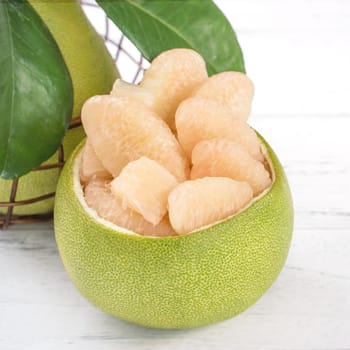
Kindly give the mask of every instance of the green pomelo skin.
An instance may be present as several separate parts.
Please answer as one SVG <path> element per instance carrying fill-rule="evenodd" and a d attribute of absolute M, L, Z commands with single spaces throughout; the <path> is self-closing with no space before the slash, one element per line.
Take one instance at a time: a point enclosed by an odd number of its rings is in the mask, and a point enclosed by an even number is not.
<path fill-rule="evenodd" d="M 88 98 L 97 94 L 101 94 L 110 93 L 114 82 L 119 76 L 115 64 L 104 43 L 103 39 L 95 30 L 85 15 L 78 0 L 73 0 L 65 1 L 59 0 L 41 1 L 33 0 L 29 0 L 29 2 L 45 22 L 56 41 L 60 49 L 68 68 L 73 82 L 74 100 L 73 117 L 79 117 L 82 106 Z"/>
<path fill-rule="evenodd" d="M 103 310 L 121 319 L 147 327 L 174 329 L 196 327 L 228 319 L 238 314 L 257 301 L 276 279 L 284 264 L 289 250 L 293 226 L 293 210 L 290 189 L 280 163 L 271 148 L 263 141 L 275 172 L 275 181 L 270 190 L 241 213 L 213 226 L 182 236 L 157 238 L 125 233 L 97 221 L 86 210 L 76 193 L 82 194 L 77 173 L 77 164 L 76 159 L 81 149 L 81 145 L 75 151 L 65 166 L 58 185 L 55 206 L 55 232 L 59 251 L 68 274 L 79 291 L 91 302 Z"/>
<path fill-rule="evenodd" d="M 92 95 L 109 93 L 115 81 L 119 75 L 113 60 L 104 44 L 103 40 L 87 19 L 78 1 L 72 0 L 63 2 L 59 0 L 44 1 L 30 0 L 30 3 L 38 13 L 48 27 L 59 47 L 67 65 L 73 82 L 74 98 L 74 104 L 72 118 L 79 117 L 83 103 Z M 59 175 L 59 169 L 51 169 L 43 171 L 33 171 L 20 178 L 16 197 L 16 201 L 25 200 L 55 192 Z M 34 215 L 52 212 L 54 199 L 50 198 L 37 203 L 14 207 L 13 215 Z M 69 130 L 63 140 L 65 160 L 85 136 L 83 127 Z M 8 202 L 10 197 L 12 181 L 0 179 L 0 202 Z M 52 157 L 42 164 L 53 164 L 58 162 L 58 153 L 55 153 Z M 7 213 L 7 208 L 0 208 L 0 214 Z"/>

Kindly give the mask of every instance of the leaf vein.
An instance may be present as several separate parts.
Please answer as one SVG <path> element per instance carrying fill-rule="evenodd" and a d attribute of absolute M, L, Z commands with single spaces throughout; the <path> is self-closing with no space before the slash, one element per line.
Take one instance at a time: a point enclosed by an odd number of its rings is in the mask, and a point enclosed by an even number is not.
<path fill-rule="evenodd" d="M 4 169 L 6 169 L 9 161 L 10 155 L 9 145 L 10 145 L 13 123 L 14 103 L 15 94 L 14 83 L 15 79 L 14 66 L 14 47 L 11 27 L 9 14 L 8 11 L 8 7 L 5 7 L 5 11 L 4 12 L 6 16 L 6 24 L 8 28 L 9 34 L 9 38 L 10 44 L 9 42 L 11 53 L 11 79 L 11 85 L 12 89 L 11 96 L 11 100 L 10 105 L 11 103 L 8 131 L 7 142 L 5 145 L 5 156 L 2 174 L 4 173 Z"/>

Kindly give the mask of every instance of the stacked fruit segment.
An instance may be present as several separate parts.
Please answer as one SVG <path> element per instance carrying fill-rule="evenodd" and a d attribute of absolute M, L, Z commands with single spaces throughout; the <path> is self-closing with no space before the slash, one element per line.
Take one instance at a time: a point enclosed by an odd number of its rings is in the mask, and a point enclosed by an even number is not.
<path fill-rule="evenodd" d="M 223 72 L 213 76 L 208 79 L 195 91 L 194 96 L 216 101 L 230 109 L 233 117 L 240 120 L 247 121 L 250 114 L 252 101 L 254 94 L 254 86 L 251 80 L 245 74 L 238 72 Z"/>
<path fill-rule="evenodd" d="M 108 172 L 99 159 L 89 139 L 88 139 L 85 144 L 82 154 L 80 172 L 80 178 L 83 183 L 88 183 L 92 178 L 97 178 L 105 180 L 112 179 L 112 175 Z"/>
<path fill-rule="evenodd" d="M 271 185 L 271 175 L 261 149 L 261 144 L 255 132 L 246 122 L 250 112 L 254 89 L 252 82 L 246 75 L 236 72 L 224 72 L 208 78 L 204 61 L 198 53 L 188 49 L 174 49 L 163 53 L 155 59 L 139 85 L 130 84 L 117 80 L 110 95 L 92 97 L 86 102 L 82 111 L 82 120 L 87 136 L 87 141 L 82 152 L 80 166 L 80 179 L 84 189 L 86 203 L 102 218 L 122 227 L 140 234 L 160 237 L 188 233 L 205 226 L 213 224 L 235 214 L 249 205 L 253 198 L 259 195 Z"/>
<path fill-rule="evenodd" d="M 252 188 L 255 196 L 257 195 L 270 185 L 271 181 L 269 172 L 265 168 L 262 163 L 253 158 L 245 148 L 241 144 L 225 139 L 217 139 L 204 140 L 195 146 L 192 152 L 192 161 L 193 165 L 191 171 L 191 179 L 195 179 L 207 176 L 217 176 L 226 177 L 249 183 Z"/>
<path fill-rule="evenodd" d="M 123 205 L 123 201 L 112 193 L 107 181 L 96 179 L 90 181 L 85 188 L 85 199 L 88 205 L 93 209 L 103 218 L 119 226 L 143 235 L 166 236 L 176 235 L 170 224 L 167 216 L 157 225 L 155 226 L 143 218 L 143 216 L 135 211 Z"/>
<path fill-rule="evenodd" d="M 202 227 L 214 223 L 219 220 L 223 219 L 245 206 L 253 198 L 253 192 L 249 184 L 245 182 L 240 182 L 224 177 L 206 177 L 198 179 L 184 182 L 178 185 L 170 194 L 168 200 L 170 221 L 174 229 L 178 234 L 182 234 L 190 232 L 199 227 Z"/>
<path fill-rule="evenodd" d="M 155 99 L 154 110 L 159 117 L 162 118 L 174 131 L 174 118 L 176 110 L 179 104 L 197 89 L 199 86 L 207 81 L 208 76 L 204 59 L 195 51 L 186 49 L 177 49 L 164 52 L 154 59 L 150 67 L 145 73 L 144 77 L 140 84 L 141 87 L 151 92 Z"/>
<path fill-rule="evenodd" d="M 170 192 L 177 186 L 178 182 L 174 176 L 165 168 L 155 161 L 145 157 L 142 157 L 137 160 L 129 163 L 111 183 L 111 189 L 114 195 L 122 199 L 125 207 L 129 207 L 142 215 L 146 220 L 154 225 L 158 224 L 167 212 L 167 198 Z"/>
<path fill-rule="evenodd" d="M 200 98 L 191 98 L 184 101 L 177 109 L 175 118 L 176 122 L 176 127 L 178 139 L 185 151 L 187 156 L 190 158 L 194 146 L 201 141 L 216 138 L 223 138 L 240 143 L 255 159 L 261 160 L 263 157 L 260 148 L 260 142 L 257 137 L 255 132 L 243 121 L 234 117 L 230 109 L 216 101 Z"/>
<path fill-rule="evenodd" d="M 189 165 L 183 151 L 178 142 L 166 123 L 144 104 L 137 99 L 133 99 L 132 96 L 120 98 L 108 95 L 91 97 L 84 105 L 82 111 L 82 119 L 83 125 L 89 140 L 97 155 L 103 165 L 114 177 L 118 176 L 122 169 L 130 162 L 144 156 L 156 161 L 169 170 L 179 181 L 183 181 L 188 177 L 189 169 Z"/>

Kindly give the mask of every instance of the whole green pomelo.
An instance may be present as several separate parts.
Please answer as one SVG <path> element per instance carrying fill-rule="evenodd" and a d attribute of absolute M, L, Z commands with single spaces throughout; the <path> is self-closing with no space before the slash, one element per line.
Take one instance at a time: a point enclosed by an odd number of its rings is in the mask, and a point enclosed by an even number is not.
<path fill-rule="evenodd" d="M 196 327 L 231 318 L 244 310 L 257 301 L 276 279 L 284 264 L 289 250 L 293 226 L 293 210 L 290 190 L 281 165 L 271 148 L 262 140 L 266 148 L 266 157 L 270 160 L 274 181 L 272 187 L 242 212 L 217 224 L 182 236 L 157 238 L 138 235 L 110 223 L 100 218 L 85 202 L 78 174 L 81 146 L 76 149 L 64 167 L 58 186 L 56 195 L 54 224 L 57 243 L 62 260 L 71 279 L 79 291 L 90 301 L 103 310 L 121 319 L 147 327 L 176 329 Z"/>
<path fill-rule="evenodd" d="M 119 76 L 116 66 L 105 45 L 103 40 L 90 23 L 84 13 L 78 1 L 74 0 L 66 1 L 54 0 L 46 1 L 28 0 L 46 24 L 58 44 L 72 78 L 74 93 L 74 102 L 72 118 L 79 117 L 83 103 L 90 97 L 97 94 L 104 94 L 109 93 L 114 82 Z M 42 171 L 33 171 L 20 178 L 16 199 L 18 201 L 24 200 L 55 192 L 59 174 L 58 168 Z M 52 211 L 54 198 L 31 204 L 15 207 L 13 214 L 18 215 L 30 215 L 47 213 Z M 82 127 L 68 131 L 63 141 L 64 155 L 68 156 L 85 135 Z M 0 179 L 0 203 L 9 201 L 11 191 L 12 181 Z M 52 164 L 58 161 L 57 153 L 43 164 Z M 6 212 L 6 208 L 0 208 L 0 214 Z"/>

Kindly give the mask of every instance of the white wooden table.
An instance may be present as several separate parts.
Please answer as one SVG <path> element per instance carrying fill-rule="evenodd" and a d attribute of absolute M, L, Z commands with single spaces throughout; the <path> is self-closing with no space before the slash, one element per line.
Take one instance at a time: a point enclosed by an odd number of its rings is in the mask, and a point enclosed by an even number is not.
<path fill-rule="evenodd" d="M 218 324 L 191 330 L 171 331 L 152 330 L 125 323 L 103 313 L 83 299 L 70 282 L 58 255 L 51 223 L 10 227 L 8 231 L 0 232 L 0 350 L 127 349 L 158 349 L 321 350 L 350 350 L 350 173 L 350 73 L 349 26 L 350 3 L 345 0 L 295 1 L 221 0 L 219 4 L 235 25 L 246 56 L 247 67 L 257 86 L 256 102 L 251 123 L 268 140 L 279 156 L 286 170 L 293 194 L 295 207 L 295 229 L 290 253 L 285 267 L 277 280 L 269 290 L 254 306 L 235 318 Z"/>

